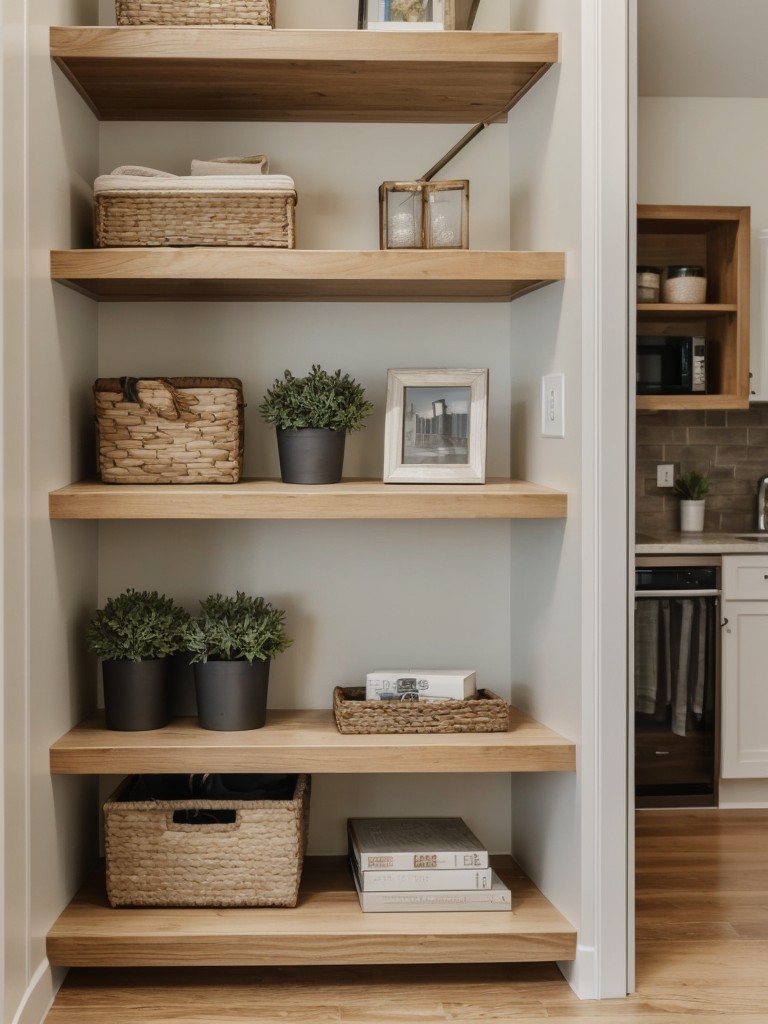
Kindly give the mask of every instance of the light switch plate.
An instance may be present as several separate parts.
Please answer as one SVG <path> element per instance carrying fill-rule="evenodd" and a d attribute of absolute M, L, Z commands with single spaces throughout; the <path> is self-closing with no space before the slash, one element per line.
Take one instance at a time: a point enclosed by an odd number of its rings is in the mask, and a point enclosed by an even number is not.
<path fill-rule="evenodd" d="M 659 464 L 657 467 L 657 487 L 661 488 L 674 486 L 674 464 Z"/>
<path fill-rule="evenodd" d="M 564 438 L 564 373 L 546 375 L 542 377 L 541 404 L 541 434 L 546 437 Z"/>

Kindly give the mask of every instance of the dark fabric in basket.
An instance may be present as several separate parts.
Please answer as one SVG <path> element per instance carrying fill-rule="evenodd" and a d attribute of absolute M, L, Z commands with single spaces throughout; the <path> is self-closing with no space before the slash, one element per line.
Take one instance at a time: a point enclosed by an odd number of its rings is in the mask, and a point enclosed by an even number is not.
<path fill-rule="evenodd" d="M 138 802 L 150 800 L 171 801 L 200 799 L 205 800 L 290 800 L 294 795 L 297 779 L 297 774 L 259 774 L 247 773 L 229 774 L 212 773 L 202 774 L 135 775 L 120 798 L 122 802 Z"/>

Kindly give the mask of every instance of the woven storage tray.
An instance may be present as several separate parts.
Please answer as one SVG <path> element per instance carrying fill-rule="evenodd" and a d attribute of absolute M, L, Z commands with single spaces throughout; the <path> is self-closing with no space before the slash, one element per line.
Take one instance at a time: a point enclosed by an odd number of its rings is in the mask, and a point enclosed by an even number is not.
<path fill-rule="evenodd" d="M 123 782 L 104 804 L 107 894 L 111 906 L 296 906 L 306 841 L 309 809 L 310 776 L 299 775 L 292 800 L 156 800 L 133 802 L 120 799 L 131 785 L 131 778 Z M 174 821 L 174 813 L 189 811 L 234 811 L 237 819 L 231 824 L 186 824 Z"/>
<path fill-rule="evenodd" d="M 242 385 L 238 378 L 100 378 L 93 385 L 98 442 L 99 479 L 106 483 L 146 484 L 157 483 L 237 483 L 242 469 L 244 427 Z"/>
<path fill-rule="evenodd" d="M 364 687 L 335 687 L 333 694 L 333 709 L 337 727 L 341 733 L 435 733 L 504 732 L 509 728 L 509 704 L 489 690 L 479 689 L 477 698 L 428 702 L 366 700 Z"/>
<path fill-rule="evenodd" d="M 96 247 L 162 247 L 227 246 L 295 248 L 295 191 L 222 191 L 216 190 L 177 194 L 167 191 L 134 191 L 127 189 L 98 193 L 94 197 L 94 234 Z"/>
<path fill-rule="evenodd" d="M 274 26 L 274 0 L 116 0 L 115 4 L 117 25 L 250 25 L 270 28 Z"/>

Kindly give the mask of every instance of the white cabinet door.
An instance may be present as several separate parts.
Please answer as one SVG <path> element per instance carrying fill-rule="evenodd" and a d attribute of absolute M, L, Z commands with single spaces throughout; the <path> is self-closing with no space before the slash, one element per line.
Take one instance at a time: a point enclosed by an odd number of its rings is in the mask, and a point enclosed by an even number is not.
<path fill-rule="evenodd" d="M 768 778 L 768 557 L 735 555 L 723 557 L 723 615 L 725 622 L 722 632 L 722 662 L 721 753 L 723 778 Z"/>

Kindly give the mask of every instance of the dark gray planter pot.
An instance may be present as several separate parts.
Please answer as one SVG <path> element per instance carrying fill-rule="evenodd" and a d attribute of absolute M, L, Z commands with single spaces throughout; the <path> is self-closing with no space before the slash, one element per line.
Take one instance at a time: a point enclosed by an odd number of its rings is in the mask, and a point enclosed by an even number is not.
<path fill-rule="evenodd" d="M 245 661 L 210 661 L 193 665 L 199 724 L 204 730 L 239 731 L 261 728 L 265 723 L 270 661 L 255 661 L 252 665 Z"/>
<path fill-rule="evenodd" d="M 296 430 L 284 430 L 279 428 L 276 430 L 282 481 L 287 483 L 308 484 L 320 484 L 337 483 L 341 480 L 346 433 L 338 431 L 308 428 Z"/>
<path fill-rule="evenodd" d="M 168 658 L 137 661 L 125 660 L 107 660 L 102 662 L 102 670 L 105 710 L 105 724 L 108 729 L 123 731 L 143 731 L 160 729 L 169 723 L 171 715 L 170 688 L 170 663 Z"/>

